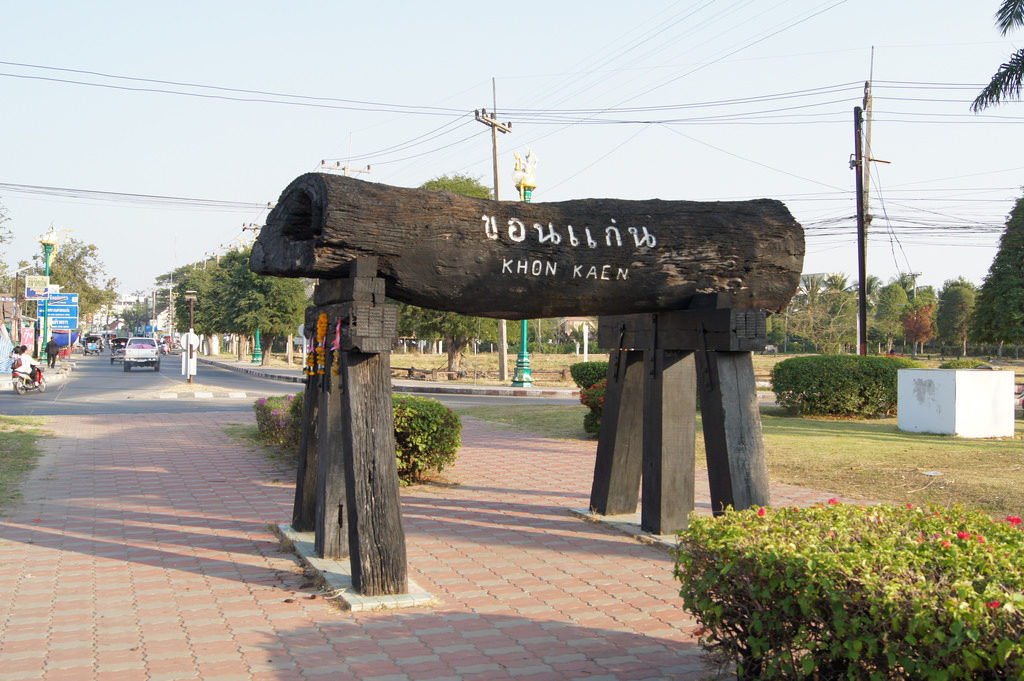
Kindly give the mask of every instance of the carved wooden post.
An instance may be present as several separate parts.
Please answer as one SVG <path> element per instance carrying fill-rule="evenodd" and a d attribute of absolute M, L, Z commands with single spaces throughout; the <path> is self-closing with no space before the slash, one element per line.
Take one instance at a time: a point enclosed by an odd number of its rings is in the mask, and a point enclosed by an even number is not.
<path fill-rule="evenodd" d="M 706 353 L 698 352 L 700 371 L 699 387 L 706 454 L 713 512 L 720 515 L 728 505 L 737 509 L 770 505 L 769 489 L 761 425 L 751 352 L 710 351 Z"/>
<path fill-rule="evenodd" d="M 315 548 L 322 558 L 340 559 L 349 556 L 349 533 L 344 438 L 343 412 L 345 396 L 342 384 L 335 373 L 340 353 L 332 349 L 333 331 L 338 321 L 338 311 L 335 306 L 320 304 L 316 307 L 318 315 L 327 315 L 327 335 L 324 341 L 324 362 L 323 373 L 309 378 L 320 385 L 317 431 L 318 437 L 318 465 L 316 503 Z M 323 285 L 322 281 L 317 287 L 318 292 Z"/>
<path fill-rule="evenodd" d="M 669 534 L 686 528 L 689 514 L 694 508 L 696 406 L 695 401 L 696 372 L 692 351 L 654 349 L 645 352 L 645 368 L 643 444 L 643 460 L 641 529 L 657 534 Z"/>
<path fill-rule="evenodd" d="M 729 308 L 725 296 L 709 295 L 695 298 L 693 308 L 650 314 L 602 316 L 599 321 L 599 344 L 614 348 L 609 363 L 609 395 L 617 356 L 643 355 L 643 391 L 633 402 L 642 402 L 642 492 L 641 525 L 645 530 L 661 534 L 683 529 L 693 508 L 696 395 L 700 393 L 712 505 L 717 514 L 727 505 L 739 509 L 769 504 L 768 484 L 751 351 L 763 347 L 767 339 L 764 311 Z M 593 489 L 636 489 L 634 452 L 626 447 L 603 450 L 600 440 Z M 620 395 L 610 399 L 607 393 L 600 437 L 605 437 L 605 417 L 613 424 L 630 423 L 636 406 Z M 622 504 L 601 506 L 592 499 L 592 511 L 609 515 L 634 512 L 637 499 L 621 492 Z M 694 358 L 701 371 L 698 378 Z"/>
<path fill-rule="evenodd" d="M 320 383 L 315 376 L 306 376 L 302 416 L 303 422 L 298 457 L 296 488 L 292 520 L 292 527 L 295 531 L 304 532 L 314 531 L 316 523 L 316 502 L 318 459 L 318 425 L 320 405 Z M 305 330 L 315 329 L 316 319 L 316 308 L 312 305 L 306 309 Z"/>
<path fill-rule="evenodd" d="M 407 592 L 407 569 L 404 531 L 401 522 L 390 378 L 390 348 L 394 341 L 398 307 L 384 304 L 384 281 L 376 277 L 377 258 L 362 257 L 352 262 L 347 279 L 320 280 L 314 300 L 328 319 L 327 345 L 332 350 L 321 415 L 320 469 L 332 482 L 323 482 L 325 553 L 337 536 L 336 557 L 349 556 L 354 589 L 367 596 Z"/>
<path fill-rule="evenodd" d="M 602 515 L 613 515 L 634 513 L 637 507 L 642 466 L 643 432 L 643 403 L 644 365 L 642 353 L 628 350 L 612 350 L 610 354 L 607 382 L 590 503 L 591 510 Z"/>
<path fill-rule="evenodd" d="M 343 411 L 347 495 L 349 502 L 349 542 L 353 584 L 360 593 L 371 595 L 404 593 L 408 590 L 405 537 L 401 517 L 395 450 L 393 411 L 391 400 L 390 365 L 388 353 L 366 353 L 342 351 L 340 369 L 347 396 Z"/>

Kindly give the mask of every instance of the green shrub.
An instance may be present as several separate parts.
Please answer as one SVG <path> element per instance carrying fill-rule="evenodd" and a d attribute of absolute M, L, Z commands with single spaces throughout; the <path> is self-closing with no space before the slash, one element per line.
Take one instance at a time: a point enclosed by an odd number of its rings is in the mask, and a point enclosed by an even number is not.
<path fill-rule="evenodd" d="M 980 360 L 969 358 L 959 358 L 942 363 L 938 368 L 943 369 L 972 369 L 980 367 L 988 366 L 988 364 Z"/>
<path fill-rule="evenodd" d="M 440 471 L 454 461 L 461 443 L 461 422 L 456 414 L 436 400 L 404 395 L 393 395 L 392 400 L 395 429 L 397 469 L 400 479 L 406 482 L 419 481 L 427 471 Z M 296 395 L 261 398 L 254 403 L 258 432 L 262 440 L 282 447 L 297 456 L 302 430 L 303 392 Z"/>
<path fill-rule="evenodd" d="M 919 368 L 924 365 L 906 358 L 886 356 L 816 355 L 790 358 L 776 364 L 772 371 L 772 385 L 778 403 L 801 414 L 847 416 L 878 416 L 895 414 L 897 406 L 897 371 L 902 368 Z"/>
<path fill-rule="evenodd" d="M 587 389 L 599 381 L 607 377 L 608 365 L 608 361 L 592 361 L 588 362 L 582 362 L 573 364 L 569 366 L 570 373 L 576 385 L 582 390 Z"/>
<path fill-rule="evenodd" d="M 411 482 L 420 480 L 426 471 L 440 471 L 455 460 L 461 441 L 461 421 L 450 409 L 434 399 L 403 395 L 393 395 L 397 466 L 400 480 Z"/>
<path fill-rule="evenodd" d="M 302 424 L 303 392 L 299 394 L 261 398 L 254 403 L 254 408 L 258 432 L 261 439 L 269 443 L 289 449 L 297 450 L 301 436 Z"/>
<path fill-rule="evenodd" d="M 693 516 L 677 550 L 675 576 L 680 582 L 683 602 L 704 628 L 701 644 L 723 662 L 736 661 L 740 679 L 843 679 L 860 680 L 915 679 L 1024 679 L 1024 537 L 1019 516 L 996 522 L 985 514 L 958 509 L 843 505 L 831 500 L 827 507 L 729 511 L 719 517 Z"/>
<path fill-rule="evenodd" d="M 589 411 L 584 417 L 584 428 L 585 432 L 594 434 L 599 432 L 606 391 L 607 378 L 603 378 L 589 387 L 580 391 L 580 400 L 582 404 L 588 407 Z"/>

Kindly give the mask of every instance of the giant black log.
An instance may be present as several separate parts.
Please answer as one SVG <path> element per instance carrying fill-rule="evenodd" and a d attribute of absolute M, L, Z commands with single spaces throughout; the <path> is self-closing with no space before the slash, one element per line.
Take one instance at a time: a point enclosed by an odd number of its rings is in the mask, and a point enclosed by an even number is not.
<path fill-rule="evenodd" d="M 764 199 L 734 202 L 591 199 L 532 204 L 483 200 L 448 193 L 388 186 L 335 175 L 312 173 L 298 177 L 285 189 L 252 250 L 251 268 L 258 273 L 282 276 L 334 278 L 347 276 L 351 261 L 360 256 L 377 256 L 388 297 L 421 306 L 479 316 L 513 319 L 575 315 L 623 314 L 685 308 L 697 294 L 724 293 L 731 307 L 780 311 L 786 307 L 798 284 L 804 253 L 803 230 L 780 201 Z"/>

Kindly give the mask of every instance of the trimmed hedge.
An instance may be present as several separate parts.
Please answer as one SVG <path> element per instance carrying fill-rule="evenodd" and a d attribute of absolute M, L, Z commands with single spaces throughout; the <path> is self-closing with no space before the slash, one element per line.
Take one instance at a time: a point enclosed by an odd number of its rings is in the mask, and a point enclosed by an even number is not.
<path fill-rule="evenodd" d="M 598 382 L 607 377 L 608 365 L 608 361 L 592 361 L 575 363 L 569 366 L 570 373 L 576 385 L 582 390 L 589 388 Z"/>
<path fill-rule="evenodd" d="M 772 385 L 778 403 L 801 414 L 844 416 L 885 416 L 895 414 L 897 408 L 898 370 L 902 368 L 923 368 L 922 364 L 906 358 L 885 356 L 830 355 L 815 355 L 791 358 L 775 364 L 772 371 Z"/>
<path fill-rule="evenodd" d="M 988 364 L 980 360 L 969 358 L 959 358 L 940 364 L 939 369 L 972 369 L 980 367 L 988 366 Z"/>
<path fill-rule="evenodd" d="M 892 679 L 975 680 L 1024 678 L 1024 533 L 1019 516 L 996 522 L 984 513 L 953 508 L 844 505 L 830 499 L 829 505 L 808 509 L 789 508 L 730 511 L 717 518 L 692 515 L 688 529 L 681 534 L 675 571 L 684 603 L 705 629 L 700 643 L 722 662 L 737 662 L 739 679 L 843 679 L 871 681 Z"/>
<path fill-rule="evenodd" d="M 392 400 L 395 425 L 396 461 L 399 477 L 404 482 L 418 482 L 429 470 L 438 472 L 455 461 L 461 442 L 461 422 L 456 414 L 435 399 L 393 394 Z M 259 436 L 264 441 L 279 446 L 297 456 L 301 437 L 302 425 L 303 393 L 295 395 L 261 398 L 254 403 L 254 408 Z"/>
<path fill-rule="evenodd" d="M 461 422 L 458 416 L 437 400 L 415 396 L 394 394 L 392 398 L 395 424 L 396 456 L 399 479 L 408 482 L 422 481 L 423 474 L 428 471 L 438 472 L 455 461 L 458 450 L 461 445 Z"/>

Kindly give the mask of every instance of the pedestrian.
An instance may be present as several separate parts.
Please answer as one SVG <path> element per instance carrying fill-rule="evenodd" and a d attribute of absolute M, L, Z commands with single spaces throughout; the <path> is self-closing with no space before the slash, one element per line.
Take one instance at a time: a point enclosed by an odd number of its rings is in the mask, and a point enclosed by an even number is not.
<path fill-rule="evenodd" d="M 54 368 L 60 349 L 55 339 L 51 336 L 45 347 L 45 351 L 49 368 Z"/>

